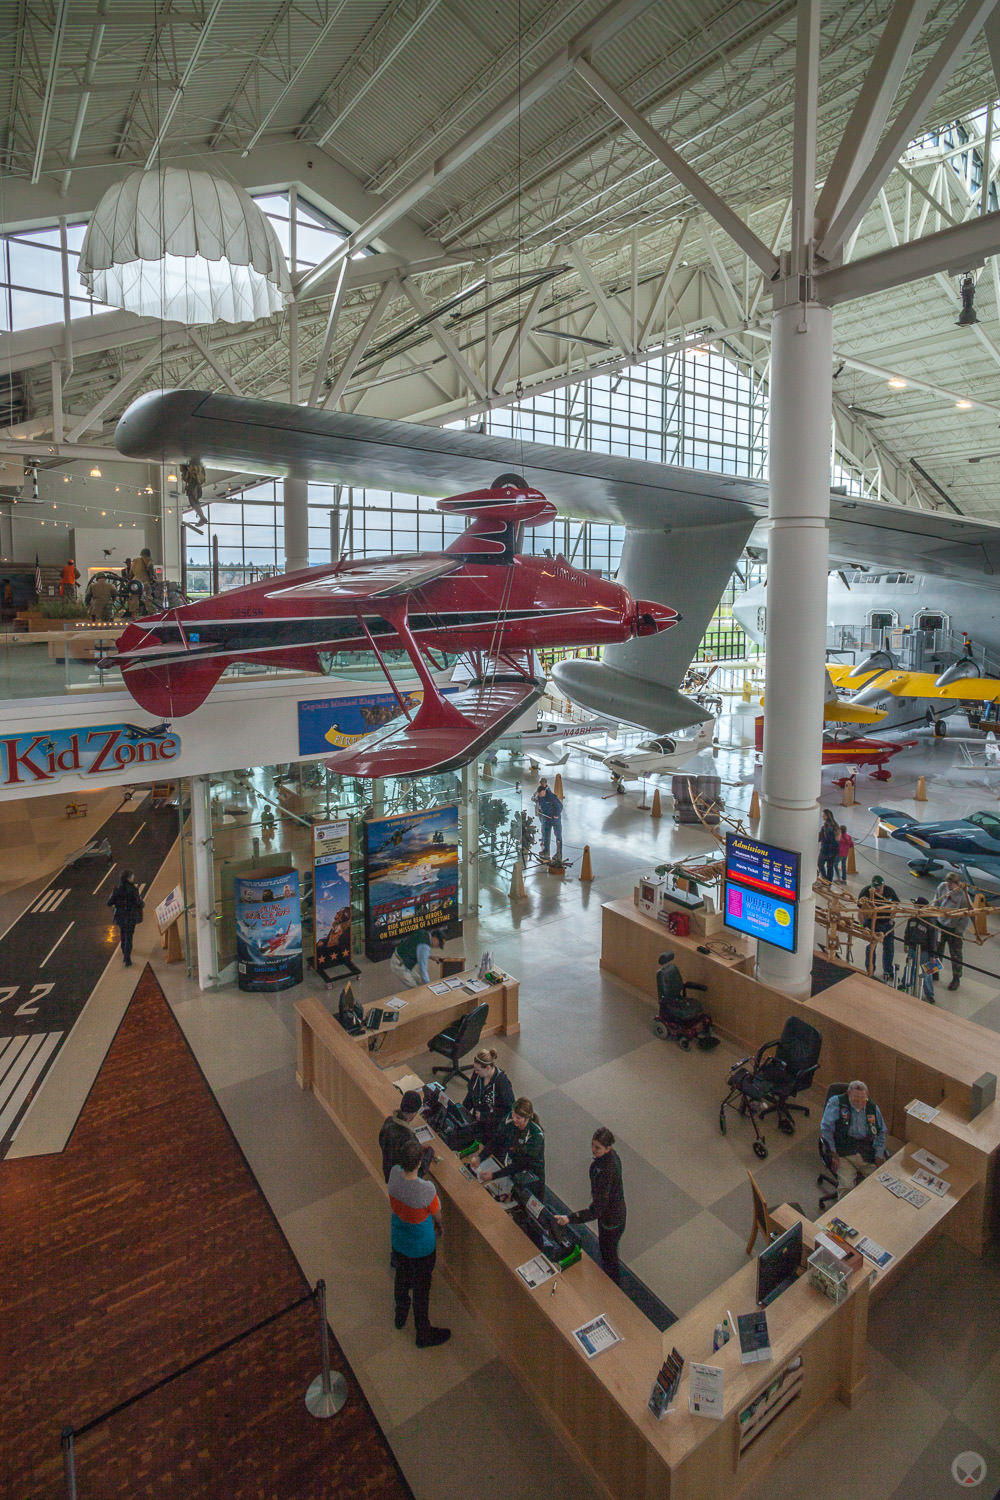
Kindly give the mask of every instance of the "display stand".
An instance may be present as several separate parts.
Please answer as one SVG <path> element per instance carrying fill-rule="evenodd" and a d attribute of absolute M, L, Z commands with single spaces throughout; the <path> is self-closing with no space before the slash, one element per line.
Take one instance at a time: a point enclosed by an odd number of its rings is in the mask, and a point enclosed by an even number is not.
<path fill-rule="evenodd" d="M 183 951 L 178 928 L 178 924 L 184 912 L 184 904 L 180 886 L 173 888 L 157 907 L 155 913 L 166 963 L 180 962 L 183 958 Z"/>

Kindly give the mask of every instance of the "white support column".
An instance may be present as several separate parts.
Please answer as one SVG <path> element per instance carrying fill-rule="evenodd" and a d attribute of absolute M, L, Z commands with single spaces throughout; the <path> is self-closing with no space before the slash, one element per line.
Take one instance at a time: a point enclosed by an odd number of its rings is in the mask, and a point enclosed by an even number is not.
<path fill-rule="evenodd" d="M 192 851 L 194 883 L 194 923 L 199 987 L 203 990 L 215 988 L 217 981 L 217 953 L 214 860 L 210 800 L 210 784 L 208 776 L 194 776 L 190 778 Z"/>
<path fill-rule="evenodd" d="M 478 917 L 479 904 L 479 762 L 474 760 L 461 769 L 461 785 L 460 823 L 463 903 L 461 913 L 462 917 Z"/>
<path fill-rule="evenodd" d="M 283 480 L 285 572 L 288 573 L 308 567 L 308 484 L 304 478 L 288 477 Z"/>
<path fill-rule="evenodd" d="M 768 563 L 764 753 L 761 840 L 801 853 L 798 946 L 794 955 L 761 943 L 756 970 L 761 980 L 794 995 L 808 995 L 813 952 L 815 900 L 811 891 L 816 874 L 823 714 L 830 480 L 830 419 L 832 400 L 832 313 L 815 303 L 791 302 L 775 312 L 772 324 L 770 404 L 770 520 Z"/>

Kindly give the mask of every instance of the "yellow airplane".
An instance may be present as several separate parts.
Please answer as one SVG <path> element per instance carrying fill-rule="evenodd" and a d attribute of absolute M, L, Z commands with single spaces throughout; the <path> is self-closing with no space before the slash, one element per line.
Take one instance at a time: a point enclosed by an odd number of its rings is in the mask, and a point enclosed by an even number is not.
<path fill-rule="evenodd" d="M 838 697 L 833 674 L 847 669 L 833 667 L 827 669 L 824 708 L 824 722 L 840 723 L 874 724 L 886 718 L 886 711 L 861 704 L 853 700 Z M 765 701 L 762 695 L 759 701 L 762 707 Z"/>
<path fill-rule="evenodd" d="M 1000 704 L 1000 679 L 980 675 L 971 659 L 962 658 L 953 666 L 940 673 L 907 670 L 868 662 L 856 667 L 849 665 L 828 665 L 828 676 L 835 689 L 856 689 L 851 702 L 859 709 L 877 709 L 884 718 L 896 700 L 924 700 L 956 708 L 963 704 Z M 932 711 L 928 717 L 936 718 Z"/>

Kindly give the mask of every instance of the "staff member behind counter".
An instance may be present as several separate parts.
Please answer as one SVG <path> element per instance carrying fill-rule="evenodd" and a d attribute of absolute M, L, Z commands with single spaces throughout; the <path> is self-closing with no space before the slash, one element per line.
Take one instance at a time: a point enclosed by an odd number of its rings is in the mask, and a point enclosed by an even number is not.
<path fill-rule="evenodd" d="M 608 1127 L 601 1126 L 594 1133 L 592 1140 L 592 1160 L 590 1166 L 591 1202 L 588 1208 L 565 1215 L 555 1216 L 555 1222 L 561 1225 L 597 1220 L 599 1247 L 603 1270 L 616 1283 L 620 1283 L 621 1269 L 618 1247 L 626 1226 L 626 1207 L 624 1197 L 621 1161 L 614 1149 L 615 1137 Z"/>
<path fill-rule="evenodd" d="M 390 960 L 390 972 L 406 986 L 412 988 L 428 984 L 430 980 L 428 965 L 432 949 L 444 950 L 445 936 L 443 929 L 435 929 L 430 931 L 422 930 L 408 934 L 397 946 Z"/>
<path fill-rule="evenodd" d="M 473 1057 L 473 1076 L 462 1105 L 470 1120 L 479 1127 L 479 1133 L 489 1138 L 495 1133 L 514 1105 L 514 1092 L 508 1076 L 497 1064 L 498 1053 L 492 1048 L 481 1048 Z"/>
<path fill-rule="evenodd" d="M 490 1156 L 494 1157 L 505 1176 L 528 1172 L 537 1179 L 539 1196 L 544 1192 L 545 1170 L 545 1150 L 544 1131 L 529 1099 L 522 1097 L 516 1100 L 510 1113 L 484 1141 L 480 1152 L 470 1158 L 470 1166 L 478 1167 L 483 1157 Z M 487 1182 L 496 1174 L 486 1173 L 482 1179 Z"/>

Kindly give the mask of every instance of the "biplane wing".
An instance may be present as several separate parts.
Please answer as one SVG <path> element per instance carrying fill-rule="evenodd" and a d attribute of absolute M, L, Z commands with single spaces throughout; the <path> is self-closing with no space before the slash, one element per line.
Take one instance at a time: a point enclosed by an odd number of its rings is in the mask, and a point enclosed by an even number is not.
<path fill-rule="evenodd" d="M 359 777 L 418 776 L 458 768 L 473 759 L 544 693 L 545 681 L 519 675 L 495 675 L 474 683 L 446 700 L 447 707 L 457 712 L 443 721 L 435 711 L 437 703 L 424 697 L 425 714 L 423 710 L 412 722 L 402 714 L 385 726 L 328 759 L 325 764 L 337 774 Z"/>
<path fill-rule="evenodd" d="M 322 571 L 318 576 L 302 579 L 286 587 L 278 586 L 268 591 L 267 597 L 277 599 L 318 598 L 333 601 L 337 599 L 365 600 L 386 599 L 405 595 L 466 565 L 467 559 L 461 556 L 443 556 L 439 554 L 415 554 L 370 560 L 342 561 L 332 569 Z"/>

